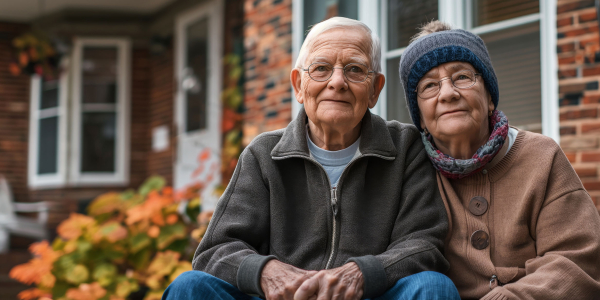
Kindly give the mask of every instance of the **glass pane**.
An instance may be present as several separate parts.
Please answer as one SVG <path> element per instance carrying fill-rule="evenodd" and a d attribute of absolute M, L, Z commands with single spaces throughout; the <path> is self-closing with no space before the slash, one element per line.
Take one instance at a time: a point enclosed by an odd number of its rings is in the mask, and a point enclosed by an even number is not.
<path fill-rule="evenodd" d="M 400 57 L 387 60 L 387 65 L 388 75 L 386 79 L 387 103 L 387 120 L 397 120 L 404 123 L 412 123 L 405 99 L 404 91 L 400 79 L 398 69 L 399 67 Z"/>
<path fill-rule="evenodd" d="M 85 47 L 83 51 L 82 70 L 82 103 L 116 103 L 117 93 L 117 49 L 114 47 Z"/>
<path fill-rule="evenodd" d="M 115 172 L 115 163 L 116 123 L 116 113 L 82 113 L 82 133 L 81 172 Z"/>
<path fill-rule="evenodd" d="M 430 21 L 438 18 L 438 0 L 388 0 L 388 50 L 402 48 L 408 46 L 411 37 L 418 33 L 421 26 Z"/>
<path fill-rule="evenodd" d="M 488 48 L 497 77 L 500 91 L 499 109 L 506 114 L 511 125 L 524 127 L 531 131 L 541 127 L 541 101 L 540 34 L 538 24 L 534 24 L 510 29 L 482 36 Z"/>
<path fill-rule="evenodd" d="M 475 0 L 473 10 L 473 27 L 475 27 L 501 21 L 539 12 L 539 0 Z"/>
<path fill-rule="evenodd" d="M 58 106 L 58 92 L 59 80 L 47 80 L 42 78 L 41 81 L 40 105 L 40 109 L 52 108 Z"/>
<path fill-rule="evenodd" d="M 39 135 L 38 146 L 37 174 L 52 174 L 57 173 L 58 135 L 58 116 L 40 119 L 38 133 Z"/>
<path fill-rule="evenodd" d="M 353 19 L 358 19 L 358 0 L 304 0 L 304 13 L 303 11 L 304 19 L 304 32 L 307 33 L 311 26 L 315 24 L 335 16 L 340 16 Z"/>
<path fill-rule="evenodd" d="M 208 18 L 203 18 L 187 27 L 186 31 L 187 43 L 187 66 L 182 83 L 183 87 L 186 91 L 186 132 L 207 128 L 207 120 L 206 111 L 208 86 L 207 79 L 208 74 L 207 70 L 208 60 Z"/>

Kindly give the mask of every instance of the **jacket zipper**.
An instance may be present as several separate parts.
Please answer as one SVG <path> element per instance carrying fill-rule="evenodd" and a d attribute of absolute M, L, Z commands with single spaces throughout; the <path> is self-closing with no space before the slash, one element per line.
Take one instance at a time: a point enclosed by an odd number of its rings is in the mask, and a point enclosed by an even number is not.
<path fill-rule="evenodd" d="M 335 251 L 336 240 L 337 218 L 338 207 L 337 198 L 337 189 L 334 187 L 335 188 L 331 188 L 331 203 L 333 214 L 333 224 L 331 250 L 328 261 L 326 265 L 326 269 L 330 269 L 332 261 Z"/>

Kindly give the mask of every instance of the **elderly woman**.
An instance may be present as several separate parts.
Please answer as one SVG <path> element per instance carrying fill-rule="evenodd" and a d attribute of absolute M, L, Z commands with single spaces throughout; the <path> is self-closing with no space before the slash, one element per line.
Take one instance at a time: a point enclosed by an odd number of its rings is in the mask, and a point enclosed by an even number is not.
<path fill-rule="evenodd" d="M 400 64 L 401 77 L 412 120 L 421 132 L 422 140 L 431 162 L 437 170 L 438 186 L 445 204 L 450 223 L 445 243 L 445 255 L 450 264 L 449 276 L 456 285 L 462 298 L 501 299 L 600 299 L 600 218 L 594 205 L 560 147 L 550 138 L 508 126 L 508 118 L 498 109 L 499 99 L 499 87 L 487 49 L 480 37 L 463 30 L 451 30 L 446 24 L 436 21 L 425 26 L 422 31 L 403 53 Z"/>
<path fill-rule="evenodd" d="M 242 153 L 231 181 L 219 202 L 209 227 L 195 254 L 192 271 L 179 276 L 164 294 L 164 299 L 251 299 L 251 295 L 259 295 L 271 299 L 358 299 L 362 298 L 393 299 L 458 299 L 458 293 L 450 280 L 439 272 L 445 272 L 448 265 L 442 254 L 442 247 L 448 224 L 443 202 L 435 186 L 435 171 L 429 162 L 416 127 L 395 122 L 386 122 L 369 111 L 376 103 L 385 81 L 380 71 L 380 50 L 377 37 L 361 22 L 343 18 L 333 18 L 314 26 L 304 41 L 295 67 L 291 73 L 291 80 L 297 100 L 305 106 L 287 128 L 262 134 L 255 138 Z"/>

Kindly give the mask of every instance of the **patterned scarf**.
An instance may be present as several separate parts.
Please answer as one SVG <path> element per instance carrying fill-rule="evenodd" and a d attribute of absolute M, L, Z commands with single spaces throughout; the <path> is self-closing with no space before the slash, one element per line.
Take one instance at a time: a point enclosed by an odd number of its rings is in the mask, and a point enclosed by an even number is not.
<path fill-rule="evenodd" d="M 430 134 L 421 133 L 423 142 L 428 155 L 435 168 L 445 177 L 453 179 L 459 179 L 469 176 L 478 172 L 489 162 L 493 159 L 502 147 L 507 137 L 509 128 L 507 119 L 503 111 L 495 110 L 490 118 L 490 125 L 493 129 L 487 143 L 480 147 L 471 159 L 456 159 L 443 153 L 436 148 L 433 143 L 433 139 Z"/>

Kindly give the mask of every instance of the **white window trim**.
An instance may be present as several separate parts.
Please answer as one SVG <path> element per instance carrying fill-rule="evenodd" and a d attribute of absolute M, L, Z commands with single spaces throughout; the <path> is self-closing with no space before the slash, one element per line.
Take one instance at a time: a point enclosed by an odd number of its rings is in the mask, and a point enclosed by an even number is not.
<path fill-rule="evenodd" d="M 59 82 L 58 107 L 44 110 L 40 110 L 41 84 L 41 77 L 37 75 L 32 76 L 30 83 L 30 124 L 28 150 L 28 186 L 33 189 L 52 188 L 62 186 L 66 183 L 67 168 L 66 167 L 67 151 L 68 147 L 67 142 L 67 125 L 68 121 L 67 106 L 68 82 L 68 71 L 63 71 L 59 76 L 58 80 Z M 52 110 L 56 112 L 51 114 L 58 117 L 58 131 L 57 172 L 53 174 L 38 174 L 39 144 L 39 127 L 40 119 L 44 113 Z M 64 58 L 62 66 L 68 65 L 68 60 Z"/>
<path fill-rule="evenodd" d="M 75 38 L 74 45 L 72 72 L 73 76 L 72 91 L 71 140 L 70 170 L 69 184 L 73 186 L 95 186 L 118 185 L 127 185 L 129 180 L 130 149 L 129 145 L 130 131 L 130 92 L 131 44 L 129 39 L 125 38 Z M 117 75 L 118 87 L 116 109 L 117 133 L 115 159 L 115 172 L 111 174 L 103 173 L 80 172 L 81 165 L 80 161 L 81 155 L 81 131 L 82 121 L 81 84 L 82 80 L 81 67 L 81 61 L 83 57 L 83 50 L 84 46 L 113 46 L 118 48 L 117 64 L 118 68 Z M 106 105 L 84 104 L 95 106 L 100 109 Z"/>

